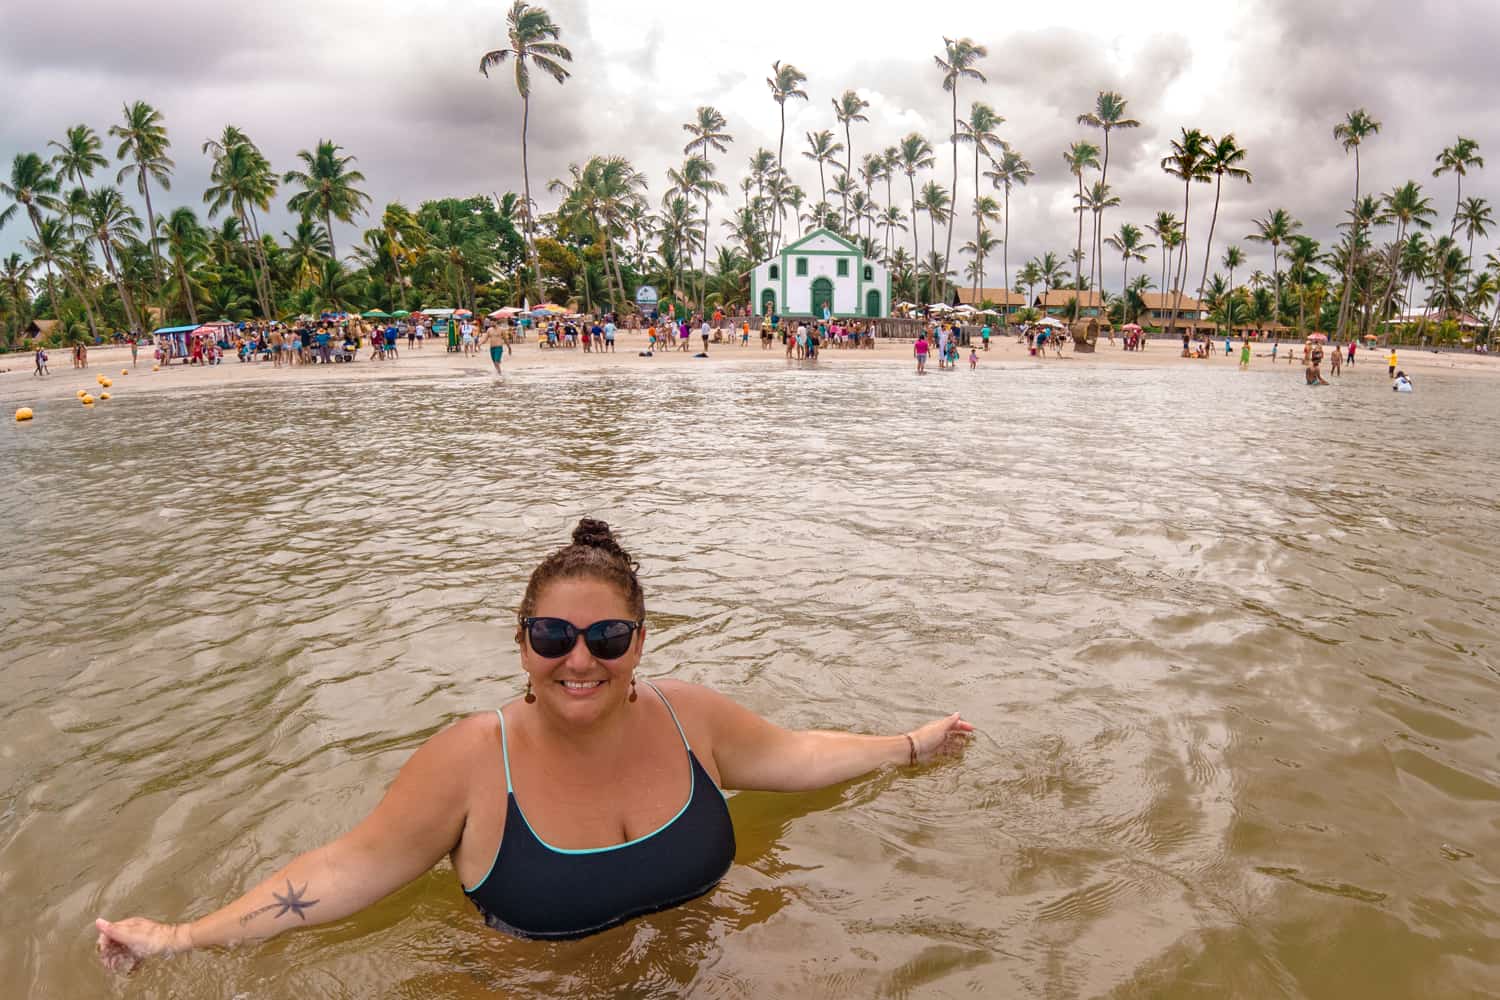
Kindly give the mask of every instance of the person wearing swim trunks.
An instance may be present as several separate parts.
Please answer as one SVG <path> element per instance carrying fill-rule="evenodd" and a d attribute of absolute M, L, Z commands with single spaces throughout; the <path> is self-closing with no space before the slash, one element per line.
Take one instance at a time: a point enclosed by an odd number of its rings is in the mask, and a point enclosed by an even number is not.
<path fill-rule="evenodd" d="M 505 349 L 502 332 L 498 326 L 491 326 L 481 334 L 480 344 L 488 348 L 489 357 L 497 375 L 502 375 L 502 365 Z"/>
<path fill-rule="evenodd" d="M 713 892 L 734 862 L 737 839 L 723 790 L 810 791 L 831 787 L 884 767 L 913 766 L 960 751 L 974 727 L 955 713 L 895 736 L 783 729 L 708 687 L 664 677 L 654 682 L 641 674 L 649 625 L 637 565 L 606 524 L 585 517 L 574 529 L 571 543 L 547 556 L 532 573 L 517 611 L 514 635 L 526 681 L 524 695 L 497 709 L 468 716 L 424 741 L 406 762 L 375 809 L 349 833 L 295 858 L 234 901 L 189 923 L 163 923 L 141 917 L 94 921 L 99 958 L 110 970 L 128 971 L 146 957 L 255 940 L 351 917 L 449 860 L 463 892 L 489 927 L 515 937 L 556 941 L 588 936 Z M 337 787 L 319 788 L 316 772 L 306 798 L 335 802 Z M 725 892 L 710 905 L 751 911 L 739 894 Z M 105 889 L 106 895 L 140 895 L 133 883 Z M 237 848 L 231 843 L 217 852 L 228 868 Z M 677 931 L 706 923 L 690 920 L 663 925 Z M 564 964 L 588 953 L 557 951 Z M 306 804 L 279 802 L 282 810 L 312 809 Z M 155 992 L 184 992 L 160 983 Z"/>
<path fill-rule="evenodd" d="M 930 349 L 925 332 L 919 334 L 918 338 L 914 345 L 914 355 L 916 362 L 916 370 L 917 374 L 925 374 L 925 367 L 928 354 Z"/>

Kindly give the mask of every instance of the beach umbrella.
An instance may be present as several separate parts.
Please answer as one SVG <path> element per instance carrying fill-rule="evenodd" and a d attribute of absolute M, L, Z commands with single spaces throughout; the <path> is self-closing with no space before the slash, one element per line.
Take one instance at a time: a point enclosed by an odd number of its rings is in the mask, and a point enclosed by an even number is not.
<path fill-rule="evenodd" d="M 1308 335 L 1306 339 L 1309 342 L 1326 342 L 1328 338 L 1326 334 L 1316 332 Z"/>
<path fill-rule="evenodd" d="M 1067 324 L 1062 321 L 1050 316 L 1047 316 L 1038 321 L 1037 325 L 1055 328 L 1066 328 Z"/>
<path fill-rule="evenodd" d="M 390 314 L 378 309 L 373 309 L 360 314 L 362 318 L 390 318 Z"/>
<path fill-rule="evenodd" d="M 405 310 L 397 310 L 389 313 L 389 318 L 404 318 L 408 317 L 412 314 Z"/>
<path fill-rule="evenodd" d="M 1374 341 L 1378 340 L 1378 336 L 1372 333 L 1364 335 L 1363 339 L 1367 341 Z"/>
<path fill-rule="evenodd" d="M 511 306 L 507 306 L 496 310 L 487 315 L 490 318 L 505 318 L 512 317 L 520 313 L 521 309 Z"/>
<path fill-rule="evenodd" d="M 1139 332 L 1143 329 L 1138 324 L 1130 323 L 1131 324 L 1126 324 L 1121 328 L 1123 332 L 1134 333 Z"/>

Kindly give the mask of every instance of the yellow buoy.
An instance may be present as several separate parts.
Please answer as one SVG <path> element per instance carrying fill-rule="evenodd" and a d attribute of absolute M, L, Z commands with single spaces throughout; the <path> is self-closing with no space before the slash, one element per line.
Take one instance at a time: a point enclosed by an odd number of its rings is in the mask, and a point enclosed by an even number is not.
<path fill-rule="evenodd" d="M 99 399 L 103 400 L 107 400 L 111 398 L 110 393 L 106 392 L 101 392 Z"/>
<path fill-rule="evenodd" d="M 88 394 L 86 389 L 78 389 L 76 393 L 77 398 L 82 399 Z"/>
<path fill-rule="evenodd" d="M 87 406 L 93 405 L 95 403 L 95 399 L 92 395 L 86 394 L 81 399 L 82 403 Z"/>
<path fill-rule="evenodd" d="M 130 374 L 129 373 L 128 369 L 122 369 L 120 373 L 122 376 L 126 375 Z"/>
<path fill-rule="evenodd" d="M 112 380 L 107 378 L 101 378 L 100 383 L 102 387 L 108 388 L 112 386 Z"/>
<path fill-rule="evenodd" d="M 34 414 L 31 408 L 27 407 L 19 407 L 15 413 L 15 421 L 28 421 L 34 418 Z"/>
<path fill-rule="evenodd" d="M 159 364 L 153 364 L 152 369 L 153 372 L 159 371 L 160 367 Z"/>
<path fill-rule="evenodd" d="M 96 376 L 96 380 L 101 386 L 108 380 L 102 373 Z"/>

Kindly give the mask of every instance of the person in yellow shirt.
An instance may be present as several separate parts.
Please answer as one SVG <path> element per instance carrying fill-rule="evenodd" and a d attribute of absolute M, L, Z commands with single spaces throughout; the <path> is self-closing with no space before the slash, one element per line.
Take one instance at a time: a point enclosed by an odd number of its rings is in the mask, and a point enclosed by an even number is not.
<path fill-rule="evenodd" d="M 1389 373 L 1389 377 L 1394 378 L 1398 362 L 1396 350 L 1392 348 L 1388 357 Z"/>

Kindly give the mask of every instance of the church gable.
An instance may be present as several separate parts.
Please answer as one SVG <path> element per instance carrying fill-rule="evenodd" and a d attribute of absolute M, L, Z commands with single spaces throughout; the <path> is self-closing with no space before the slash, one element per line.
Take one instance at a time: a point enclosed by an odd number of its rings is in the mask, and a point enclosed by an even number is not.
<path fill-rule="evenodd" d="M 820 229 L 808 234 L 801 239 L 787 246 L 782 253 L 811 252 L 843 252 L 858 253 L 857 248 L 826 229 Z"/>

